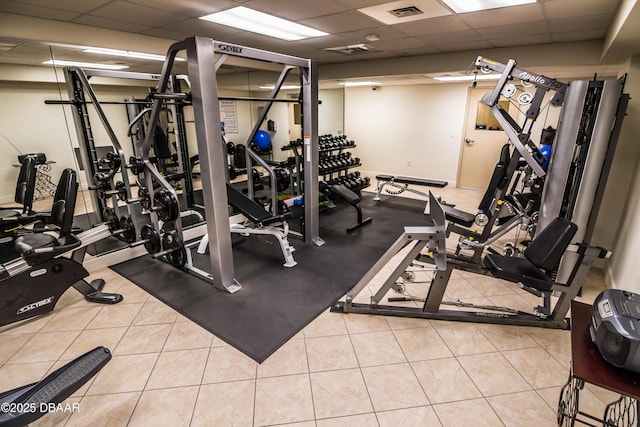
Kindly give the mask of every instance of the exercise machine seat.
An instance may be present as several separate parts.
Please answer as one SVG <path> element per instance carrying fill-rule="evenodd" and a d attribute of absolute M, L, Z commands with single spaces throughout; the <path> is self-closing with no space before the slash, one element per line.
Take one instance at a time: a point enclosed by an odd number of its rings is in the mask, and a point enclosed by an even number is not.
<path fill-rule="evenodd" d="M 450 221 L 468 228 L 472 226 L 475 220 L 475 214 L 470 213 L 454 208 L 453 206 L 443 205 L 443 210 L 445 214 L 445 218 Z"/>
<path fill-rule="evenodd" d="M 20 205 L 19 207 L 14 207 L 0 208 L 0 216 L 2 219 L 12 217 L 31 214 L 35 190 L 36 174 L 36 159 L 31 156 L 25 156 L 21 163 L 20 169 L 16 186 L 14 201 Z"/>
<path fill-rule="evenodd" d="M 72 226 L 78 185 L 76 172 L 71 169 L 65 169 L 62 173 L 55 194 L 50 216 L 47 219 L 47 223 L 57 226 L 58 236 L 41 232 L 36 232 L 24 235 L 15 240 L 15 249 L 18 254 L 24 255 L 37 248 L 52 247 L 58 246 L 63 247 L 70 245 L 75 245 L 79 242 L 72 233 Z"/>
<path fill-rule="evenodd" d="M 556 270 L 565 251 L 571 242 L 577 230 L 577 225 L 564 218 L 557 217 L 544 229 L 536 237 L 523 253 L 524 257 L 513 257 L 496 254 L 487 254 L 483 260 L 488 269 L 495 277 L 513 282 L 518 282 L 541 291 L 550 291 L 556 281 L 549 275 Z"/>

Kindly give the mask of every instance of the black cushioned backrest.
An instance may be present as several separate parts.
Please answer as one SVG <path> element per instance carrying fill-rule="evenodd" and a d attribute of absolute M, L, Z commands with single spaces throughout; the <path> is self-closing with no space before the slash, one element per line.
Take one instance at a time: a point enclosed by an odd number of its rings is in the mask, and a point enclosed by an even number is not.
<path fill-rule="evenodd" d="M 533 241 L 524 252 L 525 257 L 533 264 L 537 267 L 547 271 L 551 271 L 556 269 L 566 249 L 571 242 L 577 230 L 578 226 L 565 218 L 557 217 L 549 223 L 547 227 L 537 234 Z"/>
<path fill-rule="evenodd" d="M 169 142 L 167 136 L 160 126 L 156 126 L 154 133 L 154 149 L 156 156 L 162 159 L 168 159 L 172 157 L 172 154 L 169 146 Z"/>
<path fill-rule="evenodd" d="M 68 236 L 71 232 L 75 207 L 77 191 L 78 186 L 76 172 L 68 168 L 63 171 L 59 180 L 55 195 L 51 212 L 51 222 L 60 227 L 60 237 Z"/>
<path fill-rule="evenodd" d="M 499 160 L 494 169 L 491 179 L 479 206 L 479 210 L 480 210 L 486 213 L 491 207 L 492 200 L 495 196 L 495 192 L 504 185 L 507 166 L 510 156 L 510 148 L 508 143 L 501 148 Z"/>
<path fill-rule="evenodd" d="M 239 191 L 229 184 L 226 184 L 227 191 L 228 203 L 235 208 L 252 222 L 257 224 L 266 221 L 272 217 L 270 213 L 257 203 L 244 195 Z"/>
<path fill-rule="evenodd" d="M 34 158 L 30 156 L 26 156 L 22 161 L 16 187 L 15 202 L 24 206 L 24 212 L 31 212 L 33 202 L 36 178 L 36 163 Z"/>

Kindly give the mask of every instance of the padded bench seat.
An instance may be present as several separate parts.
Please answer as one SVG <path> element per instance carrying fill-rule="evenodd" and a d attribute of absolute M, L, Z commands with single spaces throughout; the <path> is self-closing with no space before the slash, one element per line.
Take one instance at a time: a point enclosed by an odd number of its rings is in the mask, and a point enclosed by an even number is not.
<path fill-rule="evenodd" d="M 443 187 L 447 186 L 448 183 L 445 181 L 441 181 L 425 179 L 406 177 L 401 176 L 381 175 L 377 175 L 376 178 L 378 181 L 382 181 L 393 182 L 401 184 L 409 184 L 422 186 Z"/>
<path fill-rule="evenodd" d="M 469 213 L 455 208 L 451 206 L 443 205 L 443 209 L 445 213 L 445 217 L 447 220 L 466 227 L 471 227 L 475 220 L 475 214 Z"/>
<path fill-rule="evenodd" d="M 551 291 L 555 281 L 538 269 L 526 258 L 522 257 L 508 257 L 492 254 L 487 254 L 484 259 L 484 262 L 490 272 L 496 277 L 516 283 L 521 282 L 540 291 Z"/>

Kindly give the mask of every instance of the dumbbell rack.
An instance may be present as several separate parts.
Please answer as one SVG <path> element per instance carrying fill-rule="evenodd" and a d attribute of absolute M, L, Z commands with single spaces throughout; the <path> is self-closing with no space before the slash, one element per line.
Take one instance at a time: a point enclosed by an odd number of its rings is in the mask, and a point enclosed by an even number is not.
<path fill-rule="evenodd" d="M 319 149 L 320 153 L 319 162 L 319 173 L 325 182 L 331 185 L 337 184 L 341 184 L 358 194 L 365 188 L 370 185 L 370 179 L 361 177 L 359 171 L 349 172 L 349 171 L 362 165 L 358 157 L 354 157 L 348 149 L 355 148 L 356 144 L 345 135 L 334 136 L 329 134 L 319 136 Z"/>

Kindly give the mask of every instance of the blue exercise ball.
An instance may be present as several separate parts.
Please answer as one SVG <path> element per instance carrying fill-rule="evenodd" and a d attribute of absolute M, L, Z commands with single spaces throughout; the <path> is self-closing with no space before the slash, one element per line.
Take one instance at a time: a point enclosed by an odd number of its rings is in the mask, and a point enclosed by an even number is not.
<path fill-rule="evenodd" d="M 256 134 L 253 139 L 253 141 L 260 150 L 266 150 L 270 148 L 271 142 L 270 136 L 267 132 L 263 130 L 259 130 Z"/>
<path fill-rule="evenodd" d="M 543 170 L 547 170 L 549 163 L 551 157 L 552 147 L 551 145 L 542 145 L 539 150 L 542 153 L 546 160 L 545 161 L 541 166 L 542 166 Z"/>

